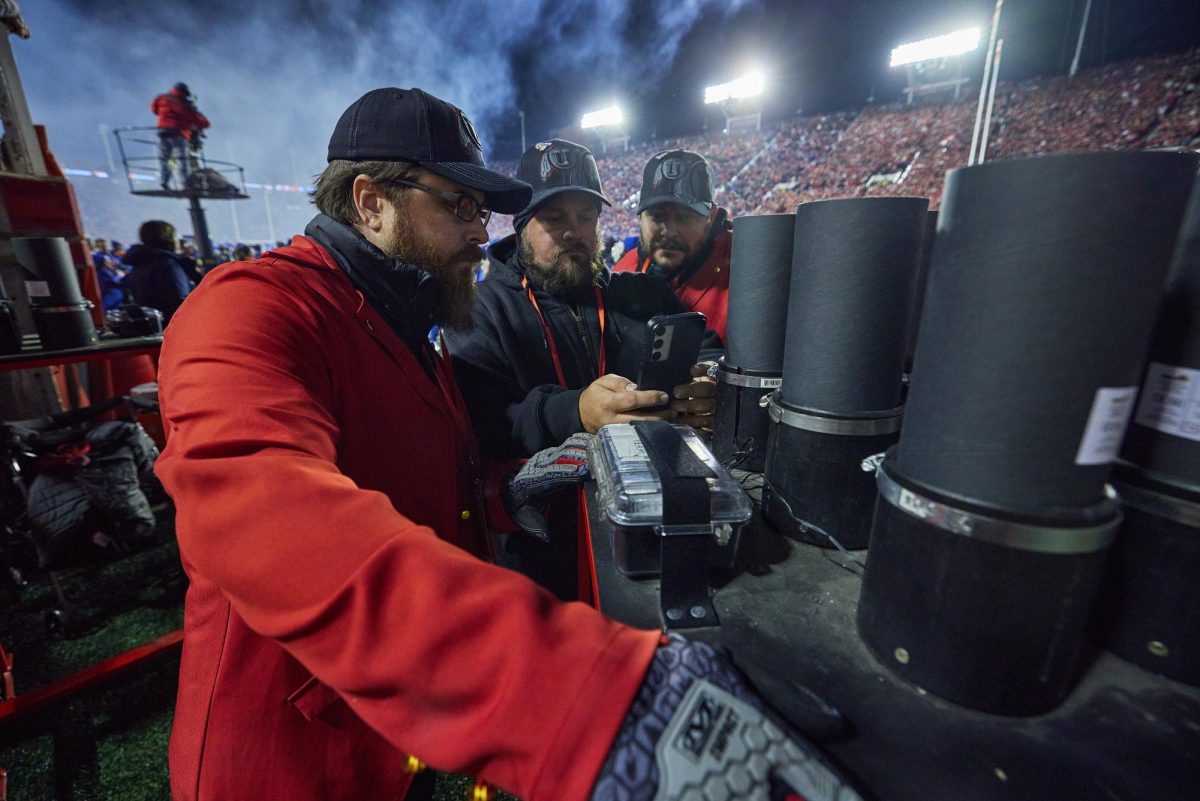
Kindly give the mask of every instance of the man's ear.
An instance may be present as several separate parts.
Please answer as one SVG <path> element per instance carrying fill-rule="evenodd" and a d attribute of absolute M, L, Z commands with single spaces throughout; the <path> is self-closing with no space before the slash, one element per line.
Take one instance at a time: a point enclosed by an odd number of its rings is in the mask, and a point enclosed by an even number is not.
<path fill-rule="evenodd" d="M 360 173 L 354 180 L 352 186 L 352 197 L 359 220 L 359 225 L 370 231 L 377 233 L 382 230 L 384 210 L 387 198 L 382 188 L 378 185 L 368 176 Z"/>

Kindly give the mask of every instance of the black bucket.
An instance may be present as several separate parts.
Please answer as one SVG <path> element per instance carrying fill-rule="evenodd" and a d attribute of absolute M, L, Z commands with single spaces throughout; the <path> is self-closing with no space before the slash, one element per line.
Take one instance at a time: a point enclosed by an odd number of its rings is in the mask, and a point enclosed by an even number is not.
<path fill-rule="evenodd" d="M 99 338 L 90 312 L 94 305 L 89 301 L 84 301 L 78 304 L 59 306 L 32 306 L 33 320 L 44 350 L 64 350 L 85 347 L 96 344 Z"/>
<path fill-rule="evenodd" d="M 1108 548 L 1120 522 L 1119 505 L 1113 496 L 1061 519 L 1020 517 L 950 499 L 889 471 L 889 457 L 876 473 L 880 489 L 858 611 L 858 625 L 862 638 L 883 665 L 931 693 L 973 709 L 1001 715 L 1024 716 L 1040 714 L 1056 707 L 1069 693 L 1083 665 L 1087 642 L 1087 624 L 1102 577 Z"/>
<path fill-rule="evenodd" d="M 1200 686 L 1200 492 L 1151 481 L 1132 469 L 1119 470 L 1113 484 L 1123 504 L 1124 519 L 1107 570 L 1097 614 L 1097 630 L 1109 651 L 1150 671 L 1193 686 Z"/>
<path fill-rule="evenodd" d="M 1177 243 L 1134 419 L 1122 448 L 1122 461 L 1114 483 L 1125 506 L 1125 518 L 1102 593 L 1101 637 L 1111 652 L 1148 670 L 1200 687 L 1200 185 L 1197 181 Z"/>
<path fill-rule="evenodd" d="M 868 542 L 875 489 L 871 474 L 863 471 L 862 462 L 894 445 L 902 416 L 901 389 L 907 337 L 929 202 L 923 198 L 869 198 L 805 203 L 797 208 L 782 387 L 772 397 L 770 427 L 764 473 L 764 512 L 767 520 L 784 533 L 804 542 L 825 547 L 863 548 Z"/>
<path fill-rule="evenodd" d="M 878 475 L 881 488 L 860 602 L 859 627 L 864 640 L 883 662 L 931 692 L 970 707 L 1000 714 L 1025 715 L 1047 711 L 1066 697 L 1082 665 L 1089 614 L 1095 603 L 1109 543 L 1120 521 L 1119 507 L 1107 482 L 1130 414 L 1172 251 L 1198 160 L 1191 154 L 1145 152 L 1084 154 L 1002 161 L 949 172 L 922 314 L 903 433 Z"/>
<path fill-rule="evenodd" d="M 758 472 L 763 470 L 767 443 L 768 421 L 763 399 L 780 385 L 783 367 L 789 287 L 791 277 L 795 214 L 741 216 L 734 220 L 726 351 L 717 374 L 716 413 L 713 442 L 714 455 L 721 463 L 734 468 Z"/>
<path fill-rule="evenodd" d="M 870 415 L 836 417 L 794 408 L 780 402 L 775 395 L 769 400 L 770 430 L 766 456 L 766 473 L 771 479 L 764 485 L 762 507 L 764 516 L 776 529 L 797 540 L 824 548 L 862 549 L 868 546 L 876 496 L 875 470 L 885 451 L 897 442 L 902 420 L 902 408 Z"/>
<path fill-rule="evenodd" d="M 56 237 L 34 238 L 18 238 L 12 240 L 14 252 L 21 267 L 29 300 L 32 306 L 71 306 L 84 302 L 66 239 Z"/>
<path fill-rule="evenodd" d="M 14 302 L 9 299 L 0 297 L 0 354 L 10 355 L 20 353 L 22 342 L 17 321 Z"/>
<path fill-rule="evenodd" d="M 731 369 L 723 358 L 716 370 L 716 405 L 713 441 L 713 452 L 722 465 L 728 468 L 762 473 L 765 465 L 770 423 L 767 412 L 767 399 L 782 384 L 781 374 Z"/>

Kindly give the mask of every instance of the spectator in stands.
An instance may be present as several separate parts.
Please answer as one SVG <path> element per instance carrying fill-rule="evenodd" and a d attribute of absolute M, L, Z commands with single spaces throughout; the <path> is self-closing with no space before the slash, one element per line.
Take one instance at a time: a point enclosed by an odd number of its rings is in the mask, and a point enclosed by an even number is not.
<path fill-rule="evenodd" d="M 125 286 L 138 304 L 158 309 L 163 315 L 164 327 L 192 289 L 183 260 L 176 253 L 178 245 L 174 226 L 167 222 L 159 220 L 151 220 L 142 224 L 139 230 L 140 243 L 133 246 L 126 255 L 126 262 L 132 269 L 125 281 Z"/>
<path fill-rule="evenodd" d="M 163 190 L 169 190 L 172 175 L 171 164 L 175 163 L 179 172 L 179 190 L 186 190 L 189 170 L 188 161 L 190 145 L 199 143 L 200 132 L 210 126 L 208 119 L 195 108 L 189 88 L 185 83 L 176 83 L 169 92 L 156 96 L 151 104 L 151 111 L 156 114 L 159 140 L 160 184 Z"/>
<path fill-rule="evenodd" d="M 114 258 L 123 263 L 127 251 L 121 242 L 114 239 L 111 243 L 111 247 L 110 251 Z"/>
<path fill-rule="evenodd" d="M 101 291 L 102 306 L 105 311 L 116 308 L 125 302 L 125 294 L 123 283 L 126 275 L 126 271 L 123 264 L 111 254 L 107 240 L 99 238 L 93 241 L 94 250 L 91 255 Z"/>
<path fill-rule="evenodd" d="M 193 287 L 201 282 L 205 270 L 213 265 L 203 265 L 199 259 L 195 243 L 189 240 L 185 240 L 180 242 L 178 255 L 183 264 L 189 282 Z"/>
<path fill-rule="evenodd" d="M 727 212 L 715 203 L 715 173 L 703 156 L 687 150 L 667 150 L 654 155 L 644 168 L 638 211 L 640 235 L 637 247 L 625 253 L 613 270 L 647 272 L 668 278 L 685 308 L 706 314 L 710 328 L 725 338 L 732 231 Z"/>
<path fill-rule="evenodd" d="M 239 244 L 233 249 L 232 258 L 233 261 L 248 261 L 256 257 L 251 247 L 245 244 Z"/>
<path fill-rule="evenodd" d="M 97 263 L 100 258 L 112 258 L 112 252 L 108 240 L 103 238 L 97 238 L 92 241 L 92 249 L 91 251 L 93 263 Z"/>

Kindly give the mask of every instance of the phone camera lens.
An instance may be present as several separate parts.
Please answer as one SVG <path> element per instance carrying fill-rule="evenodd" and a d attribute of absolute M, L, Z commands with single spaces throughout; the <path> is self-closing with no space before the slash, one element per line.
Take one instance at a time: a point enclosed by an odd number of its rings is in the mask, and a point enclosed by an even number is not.
<path fill-rule="evenodd" d="M 662 352 L 656 351 L 652 353 L 652 361 L 660 361 L 663 357 Z"/>
<path fill-rule="evenodd" d="M 665 333 L 666 329 L 665 325 L 656 325 L 653 330 L 656 336 L 661 336 Z"/>
<path fill-rule="evenodd" d="M 662 347 L 664 343 L 662 339 L 656 339 L 654 343 L 654 349 L 658 349 Z"/>

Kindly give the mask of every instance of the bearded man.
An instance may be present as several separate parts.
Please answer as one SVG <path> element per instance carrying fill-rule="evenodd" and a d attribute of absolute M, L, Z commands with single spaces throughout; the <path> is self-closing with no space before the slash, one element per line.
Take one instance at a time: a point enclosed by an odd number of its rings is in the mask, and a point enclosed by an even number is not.
<path fill-rule="evenodd" d="M 613 268 L 615 272 L 638 272 L 661 276 L 668 280 L 686 309 L 704 313 L 711 328 L 724 338 L 726 333 L 732 230 L 727 211 L 715 203 L 715 172 L 704 157 L 692 151 L 678 149 L 659 152 L 646 165 L 637 209 L 640 232 L 637 247 L 627 251 Z"/>
<path fill-rule="evenodd" d="M 529 579 L 487 563 L 486 528 L 512 528 L 496 495 L 517 511 L 535 488 L 582 465 L 576 442 L 568 459 L 542 453 L 499 481 L 482 469 L 467 414 L 447 359 L 429 347 L 428 330 L 469 325 L 473 274 L 491 210 L 513 213 L 528 205 L 530 186 L 486 169 L 475 129 L 459 109 L 419 90 L 379 89 L 362 96 L 338 120 L 313 200 L 322 213 L 286 247 L 214 269 L 181 306 L 164 338 L 158 387 L 170 438 L 156 469 L 174 501 L 181 558 L 189 577 L 178 695 L 170 751 L 172 798 L 181 801 L 404 799 L 416 765 L 473 774 L 531 801 L 609 801 L 648 798 L 690 758 L 684 752 L 655 763 L 655 742 L 696 713 L 679 693 L 719 697 L 766 742 L 781 739 L 754 696 L 710 647 L 617 624 L 583 604 L 559 604 Z M 722 752 L 731 779 L 747 772 Z"/>
<path fill-rule="evenodd" d="M 645 322 L 655 315 L 686 311 L 665 282 L 655 276 L 607 273 L 602 260 L 599 221 L 602 206 L 611 205 L 604 193 L 594 157 L 586 147 L 560 139 L 534 144 L 522 157 L 516 176 L 535 188 L 528 206 L 514 216 L 516 233 L 488 247 L 489 275 L 480 285 L 473 329 L 448 335 L 456 371 L 484 454 L 493 457 L 522 457 L 561 441 L 575 432 L 595 432 L 604 424 L 654 416 L 712 430 L 715 386 L 698 364 L 693 382 L 676 387 L 669 401 L 658 393 L 637 391 L 633 385 L 648 341 Z M 719 336 L 707 333 L 701 358 L 720 357 Z"/>

